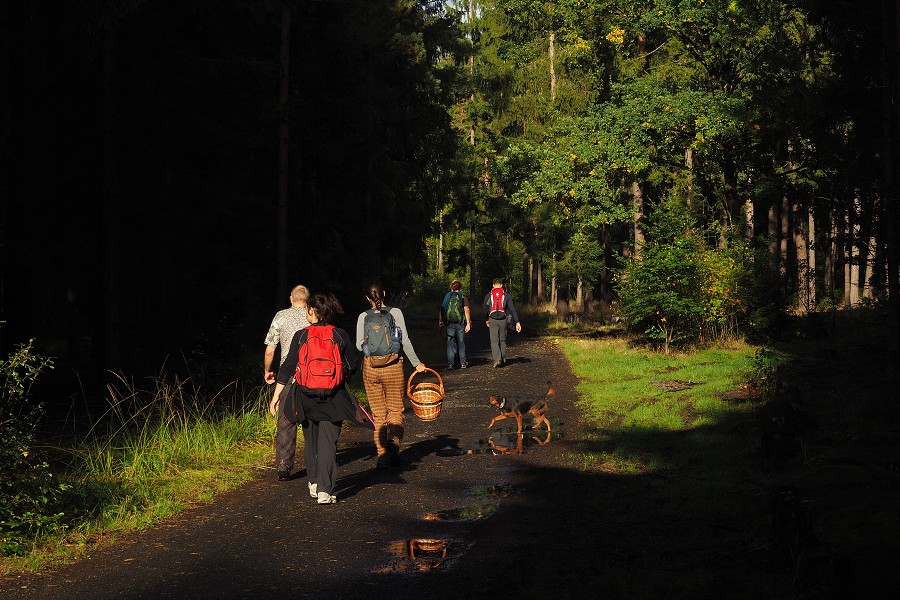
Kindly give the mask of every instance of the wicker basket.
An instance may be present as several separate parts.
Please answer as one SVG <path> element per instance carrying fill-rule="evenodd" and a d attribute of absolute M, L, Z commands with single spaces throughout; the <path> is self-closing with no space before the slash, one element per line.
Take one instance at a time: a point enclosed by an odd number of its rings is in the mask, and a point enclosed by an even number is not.
<path fill-rule="evenodd" d="M 437 419 L 440 414 L 442 406 L 442 401 L 445 395 L 444 391 L 443 382 L 439 374 L 434 370 L 427 368 L 423 372 L 429 372 L 438 378 L 438 383 L 429 382 L 425 382 L 413 384 L 413 379 L 418 372 L 416 370 L 410 375 L 407 386 L 407 395 L 410 399 L 415 413 L 418 418 L 423 421 L 431 421 Z"/>

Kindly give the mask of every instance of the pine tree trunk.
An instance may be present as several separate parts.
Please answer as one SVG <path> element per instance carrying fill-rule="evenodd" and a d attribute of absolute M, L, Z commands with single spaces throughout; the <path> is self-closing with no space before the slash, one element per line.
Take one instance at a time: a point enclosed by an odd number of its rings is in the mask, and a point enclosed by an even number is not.
<path fill-rule="evenodd" d="M 772 262 L 776 272 L 779 268 L 778 241 L 778 225 L 779 221 L 778 206 L 775 202 L 771 202 L 768 211 L 767 230 L 767 234 L 769 241 L 769 251 L 772 258 Z"/>
<path fill-rule="evenodd" d="M 779 273 L 784 277 L 786 276 L 788 263 L 788 243 L 790 232 L 790 218 L 791 214 L 789 201 L 787 194 L 783 194 L 781 201 L 780 218 L 779 243 Z"/>
<path fill-rule="evenodd" d="M 817 276 L 818 270 L 816 266 L 816 230 L 813 206 L 809 206 L 807 210 L 808 232 L 808 250 L 807 259 L 808 275 L 807 279 L 808 285 L 808 303 L 810 310 L 814 310 L 817 305 Z"/>
<path fill-rule="evenodd" d="M 862 281 L 862 288 L 863 286 L 862 297 L 869 299 L 874 298 L 873 287 L 872 283 L 874 278 L 874 267 L 876 258 L 877 244 L 877 240 L 873 234 L 869 239 L 865 262 L 864 277 Z"/>
<path fill-rule="evenodd" d="M 536 288 L 537 294 L 536 301 L 538 305 L 542 304 L 545 300 L 545 294 L 544 289 L 545 285 L 543 268 L 543 264 L 539 261 L 537 263 L 537 284 Z"/>
<path fill-rule="evenodd" d="M 576 311 L 583 314 L 584 310 L 584 302 L 583 283 L 582 276 L 579 274 L 578 278 L 576 296 Z"/>
<path fill-rule="evenodd" d="M 444 223 L 443 219 L 444 215 L 444 211 L 442 208 L 439 214 L 439 223 L 438 244 L 436 256 L 436 269 L 439 274 L 444 274 L 443 253 L 444 238 L 443 231 L 443 227 Z"/>
<path fill-rule="evenodd" d="M 798 309 L 805 314 L 809 309 L 809 299 L 808 295 L 809 281 L 808 254 L 808 246 L 806 238 L 798 213 L 793 220 L 794 224 L 794 240 L 797 268 Z M 794 209 L 799 213 L 803 210 L 799 205 Z"/>
<path fill-rule="evenodd" d="M 837 250 L 837 242 L 838 236 L 837 221 L 832 207 L 828 212 L 829 218 L 829 225 L 830 236 L 828 250 L 825 255 L 824 264 L 824 287 L 831 301 L 834 301 L 834 296 L 836 280 Z"/>
<path fill-rule="evenodd" d="M 744 202 L 744 225 L 743 238 L 748 241 L 752 240 L 755 234 L 754 219 L 754 205 L 751 198 L 747 197 Z"/>
<path fill-rule="evenodd" d="M 557 77 L 555 67 L 555 31 L 551 30 L 549 34 L 548 46 L 550 85 L 550 92 L 551 104 L 555 104 L 557 85 Z"/>
<path fill-rule="evenodd" d="M 558 277 L 556 263 L 556 255 L 554 251 L 551 260 L 551 305 L 556 306 L 558 299 Z"/>

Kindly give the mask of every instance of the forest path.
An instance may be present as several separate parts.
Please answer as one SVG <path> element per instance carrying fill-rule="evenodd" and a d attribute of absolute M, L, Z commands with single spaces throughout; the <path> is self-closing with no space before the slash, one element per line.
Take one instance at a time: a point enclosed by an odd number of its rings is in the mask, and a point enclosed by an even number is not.
<path fill-rule="evenodd" d="M 496 540 L 490 529 L 507 508 L 529 498 L 529 486 L 539 472 L 557 465 L 567 446 L 575 441 L 575 379 L 559 349 L 546 340 L 510 333 L 509 363 L 503 369 L 492 368 L 486 328 L 478 320 L 468 338 L 469 369 L 449 371 L 440 364 L 446 395 L 439 419 L 422 423 L 409 409 L 402 467 L 397 470 L 376 470 L 370 431 L 348 424 L 340 434 L 338 504 L 320 507 L 308 496 L 304 470 L 287 482 L 278 482 L 270 469 L 240 488 L 140 532 L 131 533 L 79 561 L 45 571 L 0 579 L 0 596 L 22 598 L 294 598 L 317 597 L 338 598 L 409 597 L 430 588 L 432 597 L 483 597 L 509 588 L 506 573 L 484 579 L 472 569 L 461 566 L 475 556 L 516 553 L 517 540 Z M 486 402 L 490 393 L 534 399 L 544 395 L 547 380 L 552 380 L 558 394 L 551 402 L 552 442 L 542 446 L 534 443 L 535 437 L 546 439 L 543 430 L 524 432 L 521 455 L 501 455 L 487 448 L 488 422 L 497 412 Z M 409 541 L 426 537 L 446 541 L 447 557 L 437 568 L 431 568 L 443 553 L 415 549 L 410 557 Z M 493 427 L 494 443 L 516 449 L 515 421 L 509 418 Z M 560 502 L 572 501 L 567 492 L 558 490 Z M 468 590 L 458 585 L 475 576 Z M 538 534 L 530 525 L 522 533 Z M 480 558 L 475 564 L 491 567 Z M 421 374 L 414 381 L 429 380 Z"/>

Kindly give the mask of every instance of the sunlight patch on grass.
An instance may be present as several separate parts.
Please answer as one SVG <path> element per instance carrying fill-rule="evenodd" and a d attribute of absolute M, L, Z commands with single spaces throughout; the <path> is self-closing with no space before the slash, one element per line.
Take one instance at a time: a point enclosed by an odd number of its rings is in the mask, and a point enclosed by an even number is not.
<path fill-rule="evenodd" d="M 580 339 L 560 338 L 555 341 L 567 356 L 580 383 L 578 405 L 587 420 L 603 432 L 574 462 L 587 470 L 611 470 L 625 474 L 680 467 L 693 462 L 703 455 L 733 456 L 732 452 L 723 449 L 730 441 L 713 432 L 714 426 L 728 419 L 748 419 L 749 409 L 745 406 L 729 404 L 722 399 L 724 393 L 735 389 L 751 376 L 754 348 L 741 344 L 669 355 L 629 345 L 628 339 Z"/>

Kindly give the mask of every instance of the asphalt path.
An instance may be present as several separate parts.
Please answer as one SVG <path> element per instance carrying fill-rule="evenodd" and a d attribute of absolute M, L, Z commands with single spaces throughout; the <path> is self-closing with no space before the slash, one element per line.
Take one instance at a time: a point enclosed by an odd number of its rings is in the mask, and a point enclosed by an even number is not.
<path fill-rule="evenodd" d="M 274 470 L 262 469 L 254 480 L 233 491 L 139 532 L 127 534 L 72 564 L 0 579 L 0 597 L 25 599 L 252 598 L 490 598 L 528 584 L 529 593 L 517 597 L 540 597 L 572 588 L 572 580 L 556 566 L 556 576 L 521 577 L 535 570 L 526 566 L 538 556 L 561 551 L 541 543 L 545 507 L 560 500 L 567 510 L 578 510 L 558 487 L 572 475 L 558 466 L 568 447 L 577 441 L 574 378 L 563 356 L 551 342 L 523 334 L 510 334 L 509 362 L 502 368 L 492 368 L 486 329 L 478 323 L 468 338 L 470 368 L 450 371 L 439 365 L 446 395 L 439 419 L 423 423 L 408 408 L 402 467 L 395 470 L 376 470 L 370 430 L 346 423 L 339 441 L 338 504 L 321 506 L 309 497 L 303 469 L 288 482 L 277 482 Z M 506 419 L 489 430 L 486 425 L 497 413 L 486 401 L 491 393 L 533 400 L 545 395 L 547 381 L 552 381 L 557 395 L 549 401 L 553 435 L 527 427 L 521 438 L 515 434 L 515 420 Z M 437 381 L 419 375 L 414 381 Z M 557 523 L 572 526 L 567 517 Z"/>

